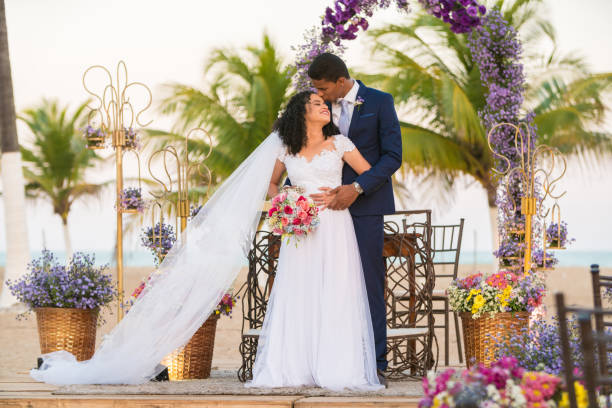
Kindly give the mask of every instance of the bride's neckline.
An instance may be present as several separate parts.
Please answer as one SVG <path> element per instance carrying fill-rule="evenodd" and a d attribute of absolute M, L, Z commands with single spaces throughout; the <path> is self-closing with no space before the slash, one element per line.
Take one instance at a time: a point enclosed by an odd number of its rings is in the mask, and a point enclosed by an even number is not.
<path fill-rule="evenodd" d="M 321 149 L 320 151 L 315 154 L 309 159 L 307 157 L 300 154 L 299 153 L 295 154 L 296 157 L 302 159 L 307 163 L 309 164 L 316 158 L 326 152 L 333 152 L 336 150 L 335 141 L 336 136 L 333 136 L 332 142 L 331 146 L 333 147 L 331 149 L 325 148 Z"/>

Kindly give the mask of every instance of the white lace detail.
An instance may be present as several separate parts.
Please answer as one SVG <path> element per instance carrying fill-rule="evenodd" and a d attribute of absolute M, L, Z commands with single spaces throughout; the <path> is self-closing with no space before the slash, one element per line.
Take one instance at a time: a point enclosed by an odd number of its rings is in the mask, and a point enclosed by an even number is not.
<path fill-rule="evenodd" d="M 347 137 L 343 135 L 339 134 L 335 136 L 333 141 L 336 149 L 336 151 L 340 154 L 341 158 L 345 152 L 349 152 L 355 149 L 355 146 L 353 142 Z"/>
<path fill-rule="evenodd" d="M 335 148 L 334 150 L 326 149 L 318 153 L 309 161 L 304 156 L 287 154 L 285 149 L 285 153 L 280 155 L 279 160 L 283 161 L 287 170 L 288 176 L 291 181 L 292 185 L 303 187 L 307 194 L 318 193 L 320 187 L 327 187 L 334 188 L 341 185 L 342 169 L 344 163 L 342 158 L 344 153 L 355 148 L 354 144 L 347 138 L 341 135 L 335 135 L 333 141 Z"/>

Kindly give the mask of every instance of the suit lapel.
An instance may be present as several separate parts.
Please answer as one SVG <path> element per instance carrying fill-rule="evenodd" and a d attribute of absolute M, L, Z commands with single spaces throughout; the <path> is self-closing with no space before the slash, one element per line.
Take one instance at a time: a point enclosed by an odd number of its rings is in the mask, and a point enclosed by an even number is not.
<path fill-rule="evenodd" d="M 363 105 L 359 106 L 354 106 L 350 124 L 348 134 L 349 139 L 352 139 L 351 135 L 359 115 L 359 111 L 367 102 L 365 95 L 367 92 L 367 87 L 359 80 L 357 80 L 359 86 L 357 95 L 356 99 L 360 97 L 364 99 Z"/>

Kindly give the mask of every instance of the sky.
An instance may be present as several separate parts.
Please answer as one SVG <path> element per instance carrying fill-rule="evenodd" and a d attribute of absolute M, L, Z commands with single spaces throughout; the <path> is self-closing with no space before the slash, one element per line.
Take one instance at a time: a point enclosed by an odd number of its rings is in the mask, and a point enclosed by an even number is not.
<path fill-rule="evenodd" d="M 157 128 L 168 128 L 171 122 L 154 108 L 164 95 L 164 84 L 176 82 L 197 86 L 204 86 L 203 68 L 206 57 L 212 49 L 220 47 L 238 48 L 260 44 L 263 33 L 268 33 L 289 62 L 293 56 L 292 46 L 301 44 L 304 31 L 316 24 L 331 0 L 241 0 L 225 1 L 177 0 L 172 2 L 156 0 L 53 0 L 5 0 L 16 107 L 18 111 L 38 104 L 42 98 L 55 99 L 74 107 L 87 98 L 80 79 L 89 65 L 100 64 L 113 70 L 119 60 L 126 60 L 130 79 L 147 83 L 153 92 L 154 106 L 145 116 Z M 612 172 L 612 159 L 596 167 L 572 161 L 562 182 L 568 193 L 559 202 L 563 218 L 570 224 L 570 235 L 576 238 L 575 249 L 585 251 L 612 251 L 612 183 L 609 177 Z M 609 43 L 612 32 L 608 19 L 612 12 L 611 0 L 546 0 L 544 11 L 558 32 L 560 49 L 584 56 L 594 72 L 612 72 L 612 56 Z M 406 181 L 412 197 L 407 203 L 407 209 L 430 208 L 434 209 L 434 223 L 453 223 L 462 217 L 466 219 L 463 248 L 469 250 L 491 250 L 489 221 L 484 190 L 468 180 L 460 181 L 449 199 L 441 200 L 427 193 L 432 187 L 413 178 Z M 73 248 L 83 250 L 111 250 L 114 243 L 114 199 L 110 190 L 101 199 L 75 203 L 69 219 Z M 28 230 L 31 250 L 40 250 L 45 242 L 47 248 L 61 250 L 64 246 L 60 220 L 47 202 L 37 201 L 27 203 Z M 351 42 L 345 58 L 350 67 L 367 70 L 369 54 L 362 40 Z M 403 16 L 392 8 L 379 13 L 370 21 L 374 27 L 391 22 L 400 22 Z M 91 175 L 92 179 L 101 181 L 113 178 L 114 168 L 109 165 Z M 138 249 L 138 239 L 134 235 L 125 242 L 125 250 Z M 30 135 L 25 127 L 19 126 L 19 139 L 26 144 Z M 4 250 L 6 239 L 4 229 L 0 230 L 0 252 Z M 128 164 L 128 173 L 135 174 L 135 167 Z M 4 215 L 0 197 L 0 224 Z"/>

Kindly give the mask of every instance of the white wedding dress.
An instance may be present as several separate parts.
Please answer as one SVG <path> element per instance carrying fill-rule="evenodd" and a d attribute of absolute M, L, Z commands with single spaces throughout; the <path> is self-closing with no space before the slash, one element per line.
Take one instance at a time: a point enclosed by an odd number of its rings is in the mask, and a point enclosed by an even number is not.
<path fill-rule="evenodd" d="M 296 242 L 282 243 L 274 283 L 268 303 L 253 370 L 253 380 L 245 385 L 251 387 L 319 386 L 335 390 L 349 389 L 376 390 L 381 388 L 377 375 L 373 332 L 361 262 L 352 219 L 348 210 L 336 211 L 327 209 L 320 212 L 320 224 L 313 232 Z M 334 150 L 324 150 L 308 161 L 303 156 L 281 153 L 279 160 L 284 162 L 292 185 L 304 188 L 306 194 L 318 193 L 320 187 L 335 187 L 340 185 L 344 153 L 356 148 L 346 136 L 338 135 L 334 137 Z"/>
<path fill-rule="evenodd" d="M 245 267 L 258 224 L 276 159 L 286 151 L 277 133 L 272 133 L 222 184 L 180 235 L 149 284 L 124 318 L 105 338 L 89 361 L 77 361 L 69 352 L 61 351 L 45 354 L 40 369 L 33 369 L 30 374 L 36 380 L 58 385 L 73 384 L 143 384 L 165 369 L 159 363 L 166 356 L 186 343 L 212 312 L 241 269 Z M 368 389 L 378 388 L 371 323 L 358 249 L 349 211 L 324 210 L 321 214 L 321 225 L 297 247 L 284 246 L 257 357 L 255 379 L 250 385 L 269 386 L 317 384 L 325 387 Z M 341 184 L 342 152 L 353 148 L 352 143 L 342 136 L 336 136 L 335 151 L 323 152 L 308 163 L 305 159 L 285 156 L 285 163 L 294 182 L 313 192 L 320 186 L 335 186 Z"/>

